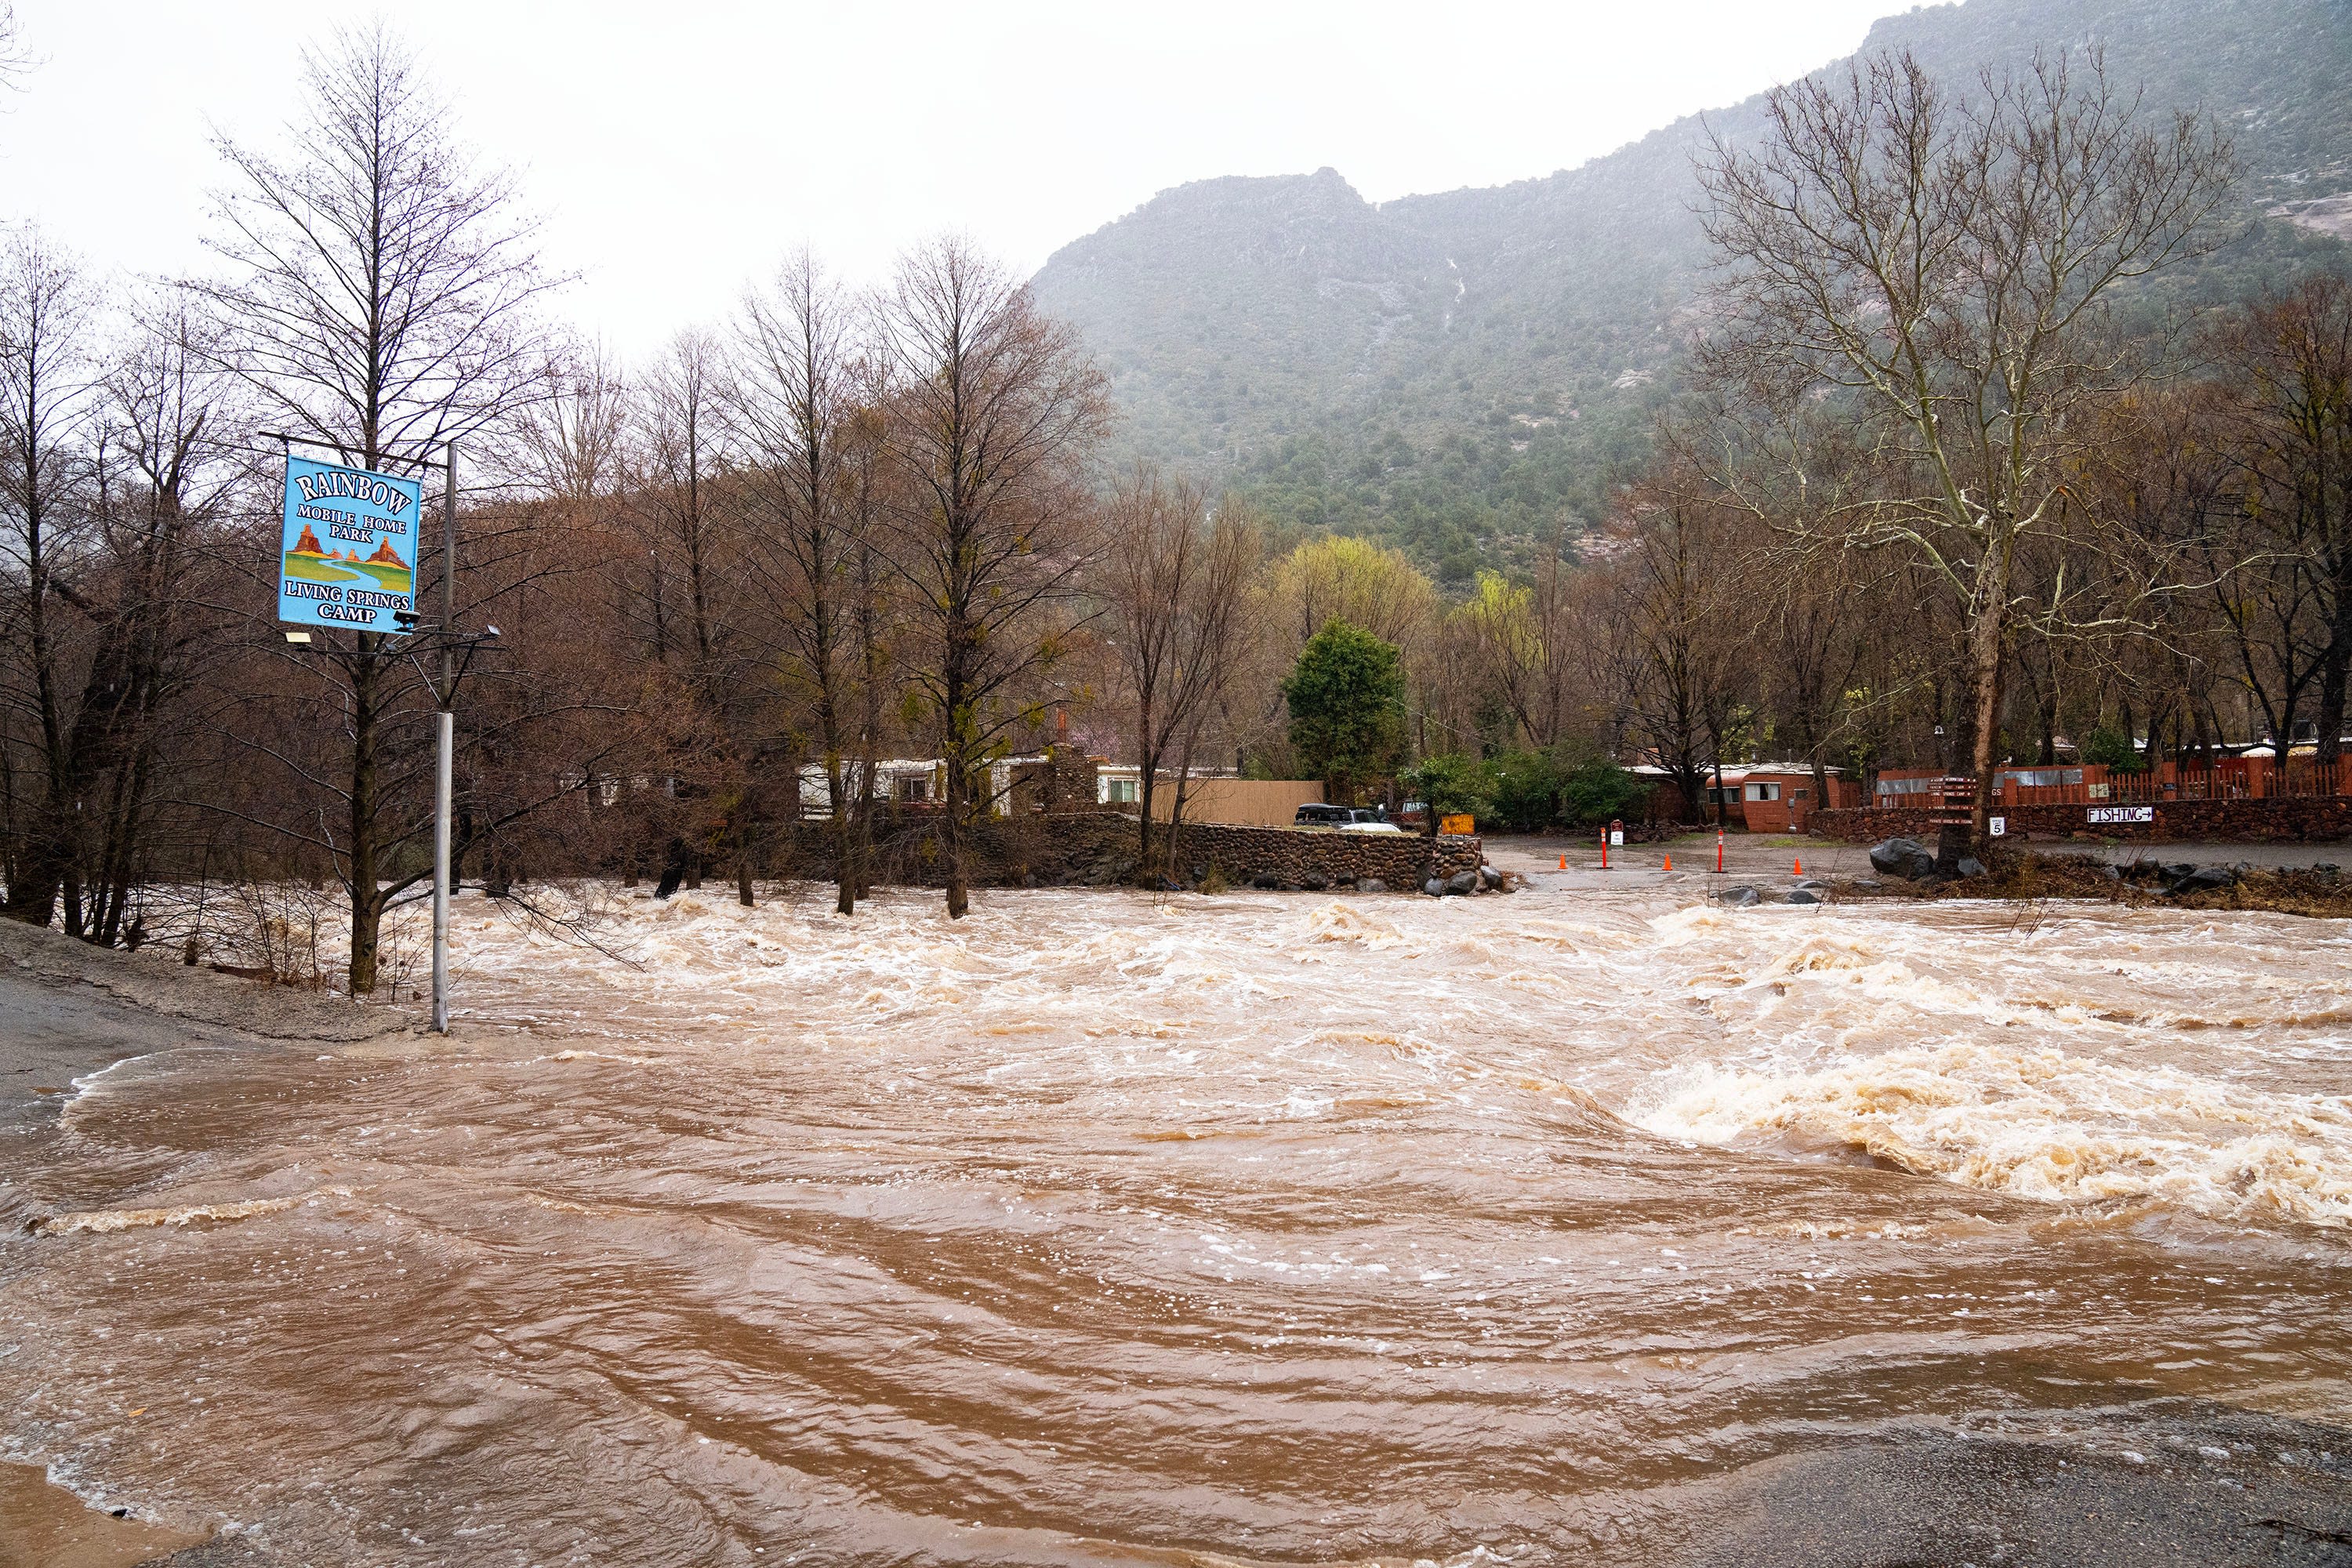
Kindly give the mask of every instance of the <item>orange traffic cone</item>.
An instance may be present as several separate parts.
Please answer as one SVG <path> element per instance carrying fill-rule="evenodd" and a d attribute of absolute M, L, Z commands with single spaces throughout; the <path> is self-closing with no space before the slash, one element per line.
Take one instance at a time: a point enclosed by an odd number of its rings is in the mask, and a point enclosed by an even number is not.
<path fill-rule="evenodd" d="M 1801 877 L 1803 875 L 1801 857 L 1794 859 L 1794 875 Z"/>
<path fill-rule="evenodd" d="M 1567 865 L 1565 854 L 1564 853 L 1559 856 L 1559 868 L 1563 871 L 1567 869 Z"/>
<path fill-rule="evenodd" d="M 1669 854 L 1664 857 L 1664 869 L 1670 872 L 1672 869 L 1671 855 Z"/>

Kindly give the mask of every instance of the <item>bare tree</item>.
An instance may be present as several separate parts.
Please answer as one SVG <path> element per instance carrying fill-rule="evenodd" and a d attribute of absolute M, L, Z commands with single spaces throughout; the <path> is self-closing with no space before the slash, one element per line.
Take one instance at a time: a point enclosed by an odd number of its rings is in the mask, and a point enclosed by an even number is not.
<path fill-rule="evenodd" d="M 1577 635 L 1571 598 L 1575 568 L 1564 556 L 1569 543 L 1563 530 L 1539 555 L 1530 582 L 1516 586 L 1496 574 L 1482 574 L 1477 589 L 1459 612 L 1467 625 L 1480 672 L 1532 747 L 1548 752 L 1565 738 L 1586 694 L 1581 689 L 1586 658 Z"/>
<path fill-rule="evenodd" d="M 897 590 L 903 586 L 882 555 L 885 542 L 887 408 L 887 366 L 879 355 L 867 355 L 854 367 L 859 390 L 857 407 L 842 430 L 842 498 L 853 546 L 848 570 L 853 640 L 858 674 L 856 723 L 851 738 L 849 805 L 852 826 L 849 840 L 856 860 L 856 897 L 866 898 L 870 886 L 878 764 L 897 692 L 894 640 L 903 622 Z"/>
<path fill-rule="evenodd" d="M 781 633 L 789 665 L 809 689 L 826 787 L 839 914 L 854 915 L 863 868 L 857 838 L 864 820 L 852 797 L 862 786 L 856 763 L 860 663 L 856 656 L 864 524 L 871 519 L 853 488 L 866 477 L 847 472 L 848 424 L 856 417 L 851 314 L 838 289 L 825 280 L 812 254 L 804 250 L 785 264 L 769 291 L 746 297 L 728 404 L 768 552 L 759 558 L 768 595 L 781 612 Z"/>
<path fill-rule="evenodd" d="M 1235 502 L 1212 510 L 1198 486 L 1139 465 L 1114 491 L 1106 509 L 1107 546 L 1094 581 L 1108 613 L 1108 637 L 1132 707 L 1136 752 L 1140 769 L 1138 870 L 1149 881 L 1168 875 L 1201 731 L 1250 642 L 1246 593 L 1262 549 L 1255 521 Z M 1160 774 L 1172 759 L 1176 765 L 1176 791 L 1164 837 L 1154 833 Z"/>
<path fill-rule="evenodd" d="M 785 737 L 774 663 L 787 637 L 763 530 L 752 513 L 775 500 L 774 486 L 759 484 L 760 461 L 735 407 L 743 377 L 719 337 L 698 330 L 680 333 L 643 378 L 635 472 L 626 510 L 642 551 L 645 574 L 631 612 L 656 667 L 651 675 L 670 709 L 673 743 L 664 771 L 682 797 L 708 805 L 670 825 L 662 889 L 699 886 L 704 860 L 714 854 L 732 860 L 739 899 L 748 900 L 759 826 L 761 769 Z"/>
<path fill-rule="evenodd" d="M 68 645 L 79 603 L 88 603 L 76 585 L 89 557 L 89 428 L 99 409 L 94 296 L 73 261 L 37 231 L 23 229 L 0 247 L 0 626 L 8 646 L 6 734 L 0 734 L 0 810 L 5 810 L 6 914 L 36 925 L 48 925 L 74 862 L 79 799 L 70 752 L 74 691 Z"/>
<path fill-rule="evenodd" d="M 2352 668 L 2352 279 L 2324 273 L 2231 313 L 2213 335 L 2221 395 L 2209 401 L 2209 429 L 2229 471 L 2229 505 L 2213 516 L 2229 570 L 2216 574 L 2245 680 L 2265 711 L 2279 760 L 2288 756 L 2305 689 L 2314 689 L 2317 760 L 2331 763 L 2340 753 Z"/>
<path fill-rule="evenodd" d="M 67 772 L 77 805 L 76 860 L 64 883 L 66 930 L 105 946 L 139 937 L 132 905 L 158 831 L 159 800 L 184 804 L 193 793 L 184 765 L 163 778 L 173 750 L 183 752 L 197 685 L 229 644 L 225 605 L 231 589 L 222 555 L 235 528 L 236 490 L 248 478 L 235 391 L 214 368 L 201 335 L 208 330 L 180 298 L 154 300 L 104 379 L 91 497 L 90 573 L 75 595 L 76 606 L 89 622 L 89 653 L 74 721 L 66 740 Z"/>
<path fill-rule="evenodd" d="M 577 514 L 604 513 L 626 484 L 625 454 L 632 408 L 628 386 L 600 346 L 589 346 L 542 368 L 543 388 L 525 411 L 514 441 L 522 478 L 530 489 Z"/>
<path fill-rule="evenodd" d="M 1717 547 L 1747 584 L 1755 603 L 1749 646 L 1761 695 L 1811 771 L 1816 800 L 1828 801 L 1828 752 L 1850 718 L 1848 693 L 1870 650 L 1873 594 L 1905 565 L 1883 553 L 1852 549 L 1842 526 L 1858 506 L 1883 492 L 1872 453 L 1856 439 L 1844 410 L 1810 385 L 1790 385 L 1767 375 L 1708 388 L 1694 413 L 1664 432 L 1674 468 L 1704 477 L 1728 524 Z"/>
<path fill-rule="evenodd" d="M 968 912 L 965 836 L 991 799 L 983 780 L 1012 729 L 1036 715 L 1031 683 L 1066 652 L 1068 627 L 1059 616 L 1092 552 L 1091 507 L 1081 472 L 1109 416 L 1102 378 L 1068 329 L 1038 314 L 1026 289 L 961 238 L 932 242 L 905 258 L 880 307 L 881 346 L 891 372 L 892 397 L 885 437 L 895 479 L 890 489 L 891 566 L 904 578 L 921 647 L 908 670 L 931 711 L 945 775 L 940 829 L 950 918 Z"/>
<path fill-rule="evenodd" d="M 447 108 L 430 91 L 412 57 L 382 28 L 338 35 L 333 49 L 304 56 L 305 115 L 291 127 L 284 163 L 223 137 L 215 143 L 236 181 L 217 195 L 212 247 L 227 264 L 226 275 L 190 285 L 222 318 L 222 363 L 254 389 L 270 416 L 367 469 L 418 459 L 489 429 L 542 395 L 549 341 L 534 320 L 534 306 L 549 286 L 505 175 L 477 173 L 472 156 L 451 138 Z M 330 846 L 352 905 L 349 984 L 356 994 L 374 989 L 382 915 L 392 897 L 423 872 L 393 872 L 393 854 L 423 833 L 422 817 L 386 796 L 379 766 L 387 730 L 415 723 L 421 706 L 383 633 L 314 634 L 342 689 L 349 769 L 338 785 L 342 823 L 321 820 L 299 831 Z"/>
<path fill-rule="evenodd" d="M 656 663 L 681 655 L 697 684 L 710 681 L 734 650 L 734 608 L 721 564 L 739 549 L 721 492 L 726 454 L 719 399 L 723 365 L 719 349 L 707 334 L 690 330 L 678 335 L 644 377 L 639 413 L 642 427 L 630 488 L 631 503 L 646 551 L 647 584 L 643 596 L 645 633 Z"/>
<path fill-rule="evenodd" d="M 1714 348 L 1715 363 L 1836 397 L 1872 440 L 1888 486 L 1804 527 L 1846 543 L 1914 550 L 1961 609 L 1975 795 L 1974 837 L 1984 837 L 1998 746 L 2005 649 L 2017 612 L 2016 557 L 2021 540 L 2058 521 L 2068 466 L 2091 404 L 2131 377 L 2129 357 L 2105 331 L 2101 310 L 2120 289 L 2209 243 L 2209 218 L 2227 183 L 2229 153 L 2218 133 L 2189 115 L 2143 125 L 2134 100 L 2112 89 L 2097 53 L 2040 58 L 2021 76 L 1983 79 L 1974 97 L 1952 97 L 1907 55 L 1882 55 L 1773 92 L 1762 145 L 1748 153 L 1717 140 L 1701 163 L 1706 235 L 1727 264 L 1730 330 Z"/>
<path fill-rule="evenodd" d="M 36 63 L 26 45 L 21 23 L 10 0 L 0 0 L 0 87 L 14 88 Z"/>
<path fill-rule="evenodd" d="M 1594 548 L 1616 583 L 1601 640 L 1611 687 L 1629 729 L 1675 782 L 1682 797 L 1685 820 L 1701 820 L 1700 801 L 1710 771 L 1716 779 L 1717 820 L 1722 819 L 1721 772 L 1733 720 L 1750 667 L 1742 649 L 1752 621 L 1722 510 L 1708 488 L 1686 469 L 1671 468 L 1645 482 L 1631 499 L 1627 526 Z"/>

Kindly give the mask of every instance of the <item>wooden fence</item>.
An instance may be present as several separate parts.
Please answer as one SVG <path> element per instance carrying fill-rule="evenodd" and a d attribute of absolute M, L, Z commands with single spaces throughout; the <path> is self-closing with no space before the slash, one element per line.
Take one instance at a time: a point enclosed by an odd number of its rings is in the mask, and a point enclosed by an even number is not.
<path fill-rule="evenodd" d="M 1323 787 L 1319 781 L 1257 780 L 1223 778 L 1192 778 L 1186 789 L 1185 810 L 1187 822 L 1242 826 L 1287 826 L 1293 823 L 1298 805 L 1322 802 Z M 1156 784 L 1153 805 L 1156 819 L 1166 820 L 1173 807 L 1177 781 L 1164 777 Z"/>
<path fill-rule="evenodd" d="M 2324 764 L 2309 757 L 2291 758 L 2283 768 L 2268 756 L 2257 755 L 2200 769 L 2168 763 L 2143 773 L 2116 773 L 2103 768 L 2023 769 L 2004 773 L 1994 794 L 1994 808 L 2052 805 L 2159 805 L 2168 802 L 2252 801 L 2352 795 L 2352 758 Z M 1972 798 L 1974 780 L 1967 777 L 1899 776 L 1901 789 L 1874 791 L 1869 806 L 1879 810 L 1966 809 Z M 2053 773 L 2073 775 L 2063 782 L 2035 783 L 2027 780 Z"/>
<path fill-rule="evenodd" d="M 2352 763 L 2322 763 L 2311 759 L 2291 759 L 2284 769 L 2268 762 L 2194 770 L 2167 763 L 2152 772 L 2134 774 L 2111 774 L 2096 782 L 2032 785 L 2005 781 L 1997 798 L 2004 805 L 2149 805 L 2175 801 L 2259 800 L 2339 795 L 2352 793 Z"/>

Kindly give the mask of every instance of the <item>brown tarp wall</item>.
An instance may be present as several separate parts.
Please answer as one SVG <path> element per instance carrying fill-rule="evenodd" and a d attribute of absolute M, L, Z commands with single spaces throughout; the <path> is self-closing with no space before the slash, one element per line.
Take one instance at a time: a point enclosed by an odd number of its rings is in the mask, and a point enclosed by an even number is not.
<path fill-rule="evenodd" d="M 1324 795 L 1320 781 L 1268 781 L 1229 779 L 1194 779 L 1187 789 L 1185 806 L 1187 822 L 1254 826 L 1290 826 L 1298 805 L 1322 802 Z M 1155 785 L 1154 819 L 1166 821 L 1172 810 L 1177 787 L 1171 778 Z"/>

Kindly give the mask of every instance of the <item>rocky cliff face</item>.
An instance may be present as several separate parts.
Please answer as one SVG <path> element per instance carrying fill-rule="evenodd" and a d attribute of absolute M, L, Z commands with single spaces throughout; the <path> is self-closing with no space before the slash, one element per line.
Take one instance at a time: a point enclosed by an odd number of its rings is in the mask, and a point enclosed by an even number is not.
<path fill-rule="evenodd" d="M 1232 458 L 1226 434 L 1244 428 L 1253 443 L 1265 434 L 1303 431 L 1345 408 L 1399 325 L 1440 306 L 1447 290 L 1436 239 L 1385 216 L 1328 167 L 1310 175 L 1208 180 L 1164 193 L 1139 211 L 1056 252 L 1035 285 L 1047 309 L 1080 325 L 1109 374 L 1133 425 L 1159 432 L 1167 455 Z"/>

